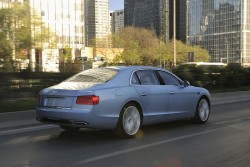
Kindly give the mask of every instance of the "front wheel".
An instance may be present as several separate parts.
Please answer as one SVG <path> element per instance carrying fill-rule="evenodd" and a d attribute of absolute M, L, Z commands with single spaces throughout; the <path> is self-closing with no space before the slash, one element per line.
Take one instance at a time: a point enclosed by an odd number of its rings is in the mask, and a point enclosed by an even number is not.
<path fill-rule="evenodd" d="M 196 123 L 206 123 L 209 117 L 210 113 L 210 106 L 207 100 L 208 99 L 202 98 L 201 98 L 198 103 L 195 115 L 194 120 Z"/>
<path fill-rule="evenodd" d="M 134 104 L 130 103 L 126 105 L 122 108 L 122 109 L 118 122 L 116 130 L 116 134 L 122 137 L 127 137 L 125 138 L 133 137 L 138 131 L 140 127 L 141 123 L 141 116 L 138 107 Z"/>

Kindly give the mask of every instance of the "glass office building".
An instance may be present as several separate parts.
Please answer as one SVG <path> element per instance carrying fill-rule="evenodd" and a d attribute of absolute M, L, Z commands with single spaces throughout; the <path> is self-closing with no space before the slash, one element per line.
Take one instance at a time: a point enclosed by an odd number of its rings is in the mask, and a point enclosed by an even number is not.
<path fill-rule="evenodd" d="M 16 7 L 15 5 L 19 4 L 20 6 L 24 4 L 28 4 L 29 8 L 29 15 L 27 16 L 30 21 L 30 31 L 32 38 L 32 49 L 23 48 L 24 56 L 16 51 L 16 48 L 13 44 L 13 60 L 23 62 L 22 58 L 23 59 L 29 59 L 31 70 L 44 71 L 58 71 L 59 58 L 61 57 L 64 48 L 71 48 L 72 60 L 75 57 L 81 56 L 81 51 L 85 49 L 85 20 L 84 16 L 85 8 L 84 4 L 85 0 L 0 0 L 0 8 L 11 8 Z M 18 43 L 15 37 L 15 32 L 12 38 L 13 43 Z M 12 27 L 22 26 L 22 24 L 20 23 L 18 24 L 13 24 Z M 17 21 L 15 20 L 15 23 L 19 22 Z"/>
<path fill-rule="evenodd" d="M 113 12 L 112 13 L 112 22 L 111 24 L 112 28 L 112 33 L 114 33 L 121 32 L 124 28 L 124 10 L 117 10 Z"/>
<path fill-rule="evenodd" d="M 187 21 L 186 21 L 187 5 L 187 1 L 185 0 L 176 0 L 176 38 L 177 40 L 181 40 L 182 42 L 186 43 L 186 35 L 187 37 L 186 30 L 186 25 Z"/>
<path fill-rule="evenodd" d="M 242 63 L 242 65 L 250 65 L 250 0 L 187 0 L 187 41 L 191 44 L 195 45 L 199 45 L 207 49 L 210 53 L 212 62 L 238 63 Z"/>
<path fill-rule="evenodd" d="M 85 45 L 85 34 L 84 27 L 85 29 L 84 16 L 84 0 L 52 0 L 54 1 L 48 0 L 29 0 L 31 8 L 31 14 L 40 16 L 46 27 L 49 27 L 50 31 L 57 36 L 56 40 L 57 46 L 55 47 L 59 48 L 68 47 L 82 49 Z"/>
<path fill-rule="evenodd" d="M 108 42 L 107 36 L 111 33 L 110 28 L 110 21 L 109 4 L 109 0 L 84 0 L 85 2 L 85 16 L 86 24 L 85 28 L 86 38 L 86 46 L 90 46 L 94 45 L 98 46 L 107 45 L 109 41 Z"/>
<path fill-rule="evenodd" d="M 174 17 L 172 15 L 172 9 L 171 4 L 172 6 L 173 2 L 168 0 L 124 0 L 124 17 L 125 26 L 131 26 L 144 28 L 148 28 L 154 30 L 157 35 L 158 36 L 162 38 L 166 41 L 170 40 L 169 39 L 172 35 L 172 23 L 173 19 L 170 18 Z"/>

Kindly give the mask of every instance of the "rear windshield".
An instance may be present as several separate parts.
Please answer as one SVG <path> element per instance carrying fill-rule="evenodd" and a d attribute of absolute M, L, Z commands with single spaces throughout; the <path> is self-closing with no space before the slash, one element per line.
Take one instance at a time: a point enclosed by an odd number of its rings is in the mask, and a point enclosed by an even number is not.
<path fill-rule="evenodd" d="M 118 72 L 118 70 L 105 68 L 99 68 L 95 69 L 90 69 L 77 74 L 65 81 L 68 82 L 98 82 L 103 83 L 107 82 L 113 78 Z"/>

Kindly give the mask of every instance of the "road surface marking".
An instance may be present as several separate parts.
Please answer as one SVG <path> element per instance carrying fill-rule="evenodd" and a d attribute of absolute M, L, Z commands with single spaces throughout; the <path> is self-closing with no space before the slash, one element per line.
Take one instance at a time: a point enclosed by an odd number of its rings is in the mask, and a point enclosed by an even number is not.
<path fill-rule="evenodd" d="M 165 144 L 172 142 L 189 138 L 193 137 L 210 133 L 218 131 L 222 129 L 228 128 L 226 127 L 220 127 L 218 128 L 209 130 L 197 133 L 186 135 L 169 139 L 157 142 L 144 145 L 136 147 L 123 150 L 117 151 L 110 153 L 99 156 L 94 157 L 80 161 L 75 164 L 80 165 L 97 161 L 102 160 L 108 158 L 109 158 L 123 154 L 129 153 L 135 151 L 136 151 L 153 147 Z"/>
<path fill-rule="evenodd" d="M 176 141 L 189 138 L 206 134 L 218 131 L 229 127 L 227 126 L 222 126 L 224 127 L 213 128 L 215 129 L 208 130 L 201 132 L 196 133 L 182 136 L 157 142 L 140 146 L 128 149 L 118 151 L 106 154 L 99 156 L 94 157 L 86 159 L 82 161 L 77 162 L 78 166 L 80 164 L 84 164 L 93 162 L 116 156 L 127 153 L 144 149 L 157 146 L 164 144 L 165 144 Z M 236 123 L 240 122 L 244 120 L 249 120 L 250 118 L 250 117 L 245 118 L 237 119 L 235 120 L 222 122 L 221 124 L 223 123 L 227 123 L 231 122 Z"/>
<path fill-rule="evenodd" d="M 242 98 L 244 99 L 230 100 L 216 102 L 212 102 L 212 105 L 217 105 L 230 104 L 240 102 L 245 102 L 250 101 L 250 98 Z"/>
<path fill-rule="evenodd" d="M 9 130 L 1 131 L 0 134 L 0 136 L 9 135 L 21 133 L 26 132 L 41 130 L 45 129 L 54 128 L 58 126 L 52 125 L 43 125 L 41 126 L 30 127 L 17 129 Z"/>

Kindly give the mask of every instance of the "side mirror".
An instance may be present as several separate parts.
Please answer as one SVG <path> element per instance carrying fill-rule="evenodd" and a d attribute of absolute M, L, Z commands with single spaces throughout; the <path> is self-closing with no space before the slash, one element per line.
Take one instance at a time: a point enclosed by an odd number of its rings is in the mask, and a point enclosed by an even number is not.
<path fill-rule="evenodd" d="M 189 82 L 185 80 L 184 83 L 184 87 L 186 87 L 190 86 L 190 83 Z"/>

